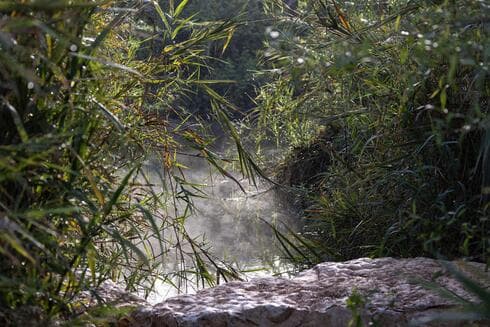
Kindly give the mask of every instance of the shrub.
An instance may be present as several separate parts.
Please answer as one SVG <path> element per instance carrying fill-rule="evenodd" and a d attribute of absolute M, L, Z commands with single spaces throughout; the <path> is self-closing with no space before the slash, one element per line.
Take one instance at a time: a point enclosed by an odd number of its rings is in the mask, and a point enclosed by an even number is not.
<path fill-rule="evenodd" d="M 133 1 L 39 1 L 1 1 L 0 6 L 0 306 L 0 321 L 4 324 L 14 324 L 8 311 L 30 306 L 43 313 L 42 319 L 62 314 L 66 316 L 83 306 L 76 296 L 83 290 L 93 290 L 105 279 L 121 280 L 129 290 L 150 289 L 157 278 L 169 282 L 176 276 L 196 275 L 204 283 L 214 284 L 213 268 L 226 279 L 227 270 L 199 242 L 188 235 L 183 224 L 190 211 L 195 185 L 185 182 L 185 166 L 179 164 L 177 155 L 185 146 L 194 148 L 223 174 L 227 174 L 217 156 L 208 149 L 212 143 L 205 125 L 177 103 L 187 90 L 199 85 L 210 92 L 216 115 L 232 129 L 224 109 L 227 102 L 209 87 L 209 81 L 199 79 L 200 71 L 206 64 L 205 50 L 210 42 L 226 43 L 235 28 L 231 21 L 223 21 L 193 24 L 191 20 L 179 18 L 186 1 L 177 4 Z M 144 162 L 156 155 L 162 164 L 161 189 L 150 183 L 143 167 Z M 181 259 L 183 271 L 161 271 L 169 254 Z M 240 150 L 242 168 L 251 173 L 250 162 Z"/>
<path fill-rule="evenodd" d="M 281 183 L 310 190 L 307 196 L 302 196 L 305 212 L 304 236 L 316 242 L 328 258 L 340 260 L 364 256 L 398 256 L 441 255 L 487 261 L 490 249 L 488 229 L 490 153 L 489 93 L 488 72 L 489 66 L 488 5 L 480 1 L 368 1 L 360 3 L 318 0 L 313 2 L 299 1 L 297 10 L 285 10 L 281 1 L 268 1 L 268 8 L 276 18 L 277 38 L 271 39 L 263 55 L 265 63 L 277 78 L 261 89 L 254 120 L 257 127 L 255 139 L 259 142 L 274 141 L 290 150 L 278 175 Z M 312 159 L 323 164 L 308 165 Z"/>

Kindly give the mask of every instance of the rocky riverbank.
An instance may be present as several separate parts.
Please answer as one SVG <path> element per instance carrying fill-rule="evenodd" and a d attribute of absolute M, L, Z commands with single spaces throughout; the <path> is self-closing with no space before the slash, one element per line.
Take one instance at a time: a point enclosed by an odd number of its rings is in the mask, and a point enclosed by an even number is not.
<path fill-rule="evenodd" d="M 478 299 L 463 286 L 453 273 L 448 272 L 447 267 L 452 267 L 477 281 L 487 288 L 490 284 L 490 275 L 483 264 L 464 262 L 442 262 L 425 258 L 401 259 L 386 258 L 374 259 L 363 258 L 339 263 L 329 262 L 323 263 L 301 273 L 293 279 L 271 278 L 262 278 L 244 282 L 232 282 L 200 291 L 196 294 L 177 296 L 154 306 L 143 305 L 129 316 L 120 321 L 121 325 L 137 327 L 141 326 L 347 326 L 352 319 L 356 319 L 362 325 L 397 326 L 419 325 L 442 326 L 460 326 L 467 325 L 467 321 L 456 321 L 455 318 L 460 317 L 461 303 L 441 295 L 441 290 L 467 301 L 478 303 Z M 483 321 L 474 315 L 473 324 L 482 326 L 489 324 L 490 320 Z M 427 284 L 438 285 L 439 291 L 427 288 Z M 443 321 L 435 318 L 450 319 Z"/>

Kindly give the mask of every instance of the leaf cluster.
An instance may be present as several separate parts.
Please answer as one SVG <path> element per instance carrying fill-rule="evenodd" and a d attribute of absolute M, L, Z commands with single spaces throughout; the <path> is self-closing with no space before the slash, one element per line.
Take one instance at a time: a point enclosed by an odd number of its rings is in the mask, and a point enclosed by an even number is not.
<path fill-rule="evenodd" d="M 263 62 L 274 81 L 262 87 L 258 98 L 259 106 L 250 119 L 256 124 L 255 140 L 261 144 L 276 144 L 286 149 L 283 163 L 278 167 L 277 181 L 294 188 L 305 211 L 305 228 L 303 236 L 316 242 L 326 258 L 340 260 L 365 256 L 415 256 L 440 254 L 449 257 L 462 257 L 487 262 L 490 248 L 488 228 L 490 156 L 488 102 L 489 37 L 488 4 L 481 1 L 396 1 L 386 2 L 367 2 L 319 1 L 299 1 L 296 10 L 286 9 L 281 1 L 267 1 L 267 7 L 276 20 L 277 38 L 271 39 L 263 53 Z"/>
<path fill-rule="evenodd" d="M 226 47 L 236 26 L 229 20 L 195 23 L 191 17 L 183 17 L 182 13 L 188 2 L 126 1 L 1 1 L 0 6 L 0 254 L 0 320 L 2 324 L 15 324 L 10 313 L 33 305 L 43 312 L 39 322 L 61 314 L 65 316 L 82 311 L 85 305 L 79 296 L 83 291 L 92 291 L 105 280 L 110 279 L 124 283 L 128 289 L 149 292 L 157 280 L 172 283 L 196 277 L 205 284 L 217 282 L 214 272 L 226 279 L 235 274 L 209 253 L 206 247 L 187 233 L 184 223 L 192 210 L 192 197 L 199 193 L 199 187 L 185 180 L 185 168 L 178 156 L 192 149 L 224 174 L 228 175 L 219 156 L 212 151 L 213 138 L 206 124 L 178 103 L 197 85 L 210 93 L 216 117 L 234 133 L 225 108 L 232 105 L 210 87 L 216 82 L 202 79 L 201 72 L 209 60 L 206 50 L 210 42 L 221 42 Z M 240 148 L 241 167 L 247 177 L 255 173 L 250 157 Z M 159 185 L 148 175 L 147 161 L 156 158 L 159 163 Z M 171 267 L 166 259 L 170 256 L 180 258 L 180 268 Z"/>

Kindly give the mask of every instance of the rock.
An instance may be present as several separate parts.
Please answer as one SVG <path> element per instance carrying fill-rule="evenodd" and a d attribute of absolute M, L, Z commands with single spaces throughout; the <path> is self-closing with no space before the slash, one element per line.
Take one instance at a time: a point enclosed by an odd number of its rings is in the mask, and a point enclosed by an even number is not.
<path fill-rule="evenodd" d="M 243 282 L 231 282 L 212 288 L 201 290 L 197 294 L 178 296 L 153 306 L 142 307 L 133 313 L 129 319 L 132 327 L 147 326 L 315 326 L 347 326 L 352 318 L 352 303 L 358 302 L 357 311 L 364 325 L 393 326 L 405 326 L 410 324 L 438 326 L 458 326 L 466 324 L 460 321 L 429 322 L 435 315 L 457 309 L 457 304 L 421 286 L 421 281 L 433 281 L 467 300 L 476 301 L 453 276 L 446 272 L 438 261 L 426 258 L 400 259 L 387 258 L 375 259 L 363 258 L 341 263 L 322 263 L 290 280 L 279 278 L 264 278 Z M 484 264 L 455 262 L 456 266 L 486 285 L 490 285 L 488 272 L 484 272 Z M 476 325 L 486 325 L 489 321 L 479 321 Z M 347 302 L 351 303 L 351 309 L 347 307 Z"/>

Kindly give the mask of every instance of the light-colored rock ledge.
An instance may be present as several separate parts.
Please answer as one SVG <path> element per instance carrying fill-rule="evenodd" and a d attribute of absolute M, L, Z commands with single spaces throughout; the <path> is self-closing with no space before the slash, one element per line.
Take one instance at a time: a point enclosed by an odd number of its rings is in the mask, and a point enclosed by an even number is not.
<path fill-rule="evenodd" d="M 452 312 L 458 308 L 455 303 L 422 286 L 420 281 L 431 281 L 467 300 L 477 301 L 453 276 L 446 272 L 440 262 L 428 258 L 396 259 L 390 258 L 372 259 L 362 258 L 341 263 L 328 262 L 320 264 L 301 273 L 293 279 L 271 278 L 264 278 L 243 282 L 231 282 L 213 288 L 201 290 L 197 294 L 174 297 L 154 306 L 145 306 L 136 311 L 125 322 L 134 327 L 147 326 L 296 326 L 347 326 L 352 317 L 352 311 L 347 308 L 346 301 L 355 292 L 361 295 L 366 304 L 360 309 L 363 325 L 386 326 L 429 325 L 434 326 L 466 326 L 469 322 L 445 321 L 427 323 L 434 315 Z M 490 285 L 489 280 L 490 275 L 483 264 L 453 261 L 452 265 L 486 286 Z M 490 325 L 490 321 L 478 321 L 475 325 Z"/>

